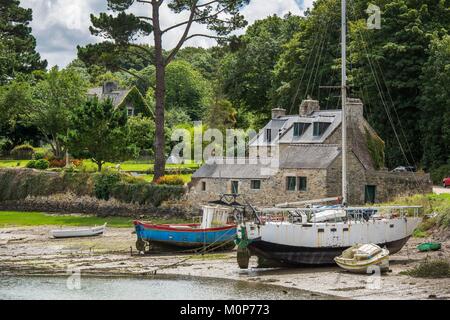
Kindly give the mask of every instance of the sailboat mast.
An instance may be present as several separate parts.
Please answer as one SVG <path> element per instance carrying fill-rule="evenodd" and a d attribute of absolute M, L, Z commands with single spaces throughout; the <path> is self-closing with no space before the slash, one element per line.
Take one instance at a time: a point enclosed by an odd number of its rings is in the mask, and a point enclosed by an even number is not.
<path fill-rule="evenodd" d="M 347 205 L 348 196 L 347 173 L 347 116 L 346 118 L 347 110 L 347 86 L 346 82 L 347 78 L 346 69 L 346 27 L 346 0 L 341 0 L 341 65 L 342 73 L 341 78 L 342 82 L 341 86 L 342 98 L 341 96 L 342 104 L 342 199 L 343 205 Z"/>

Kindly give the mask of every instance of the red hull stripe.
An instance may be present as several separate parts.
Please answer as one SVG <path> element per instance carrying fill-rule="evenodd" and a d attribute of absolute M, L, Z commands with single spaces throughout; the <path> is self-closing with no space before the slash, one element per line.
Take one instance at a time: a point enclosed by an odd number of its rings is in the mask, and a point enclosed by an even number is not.
<path fill-rule="evenodd" d="M 199 224 L 189 224 L 167 225 L 162 225 L 146 224 L 140 221 L 133 221 L 134 225 L 140 225 L 147 229 L 162 230 L 176 232 L 210 232 L 227 230 L 236 228 L 238 226 L 234 225 L 228 225 L 223 227 L 204 229 L 192 229 L 192 227 L 198 227 L 201 225 Z M 174 228 L 170 226 L 177 226 L 177 228 Z M 186 228 L 181 228 L 181 227 L 185 227 Z"/>

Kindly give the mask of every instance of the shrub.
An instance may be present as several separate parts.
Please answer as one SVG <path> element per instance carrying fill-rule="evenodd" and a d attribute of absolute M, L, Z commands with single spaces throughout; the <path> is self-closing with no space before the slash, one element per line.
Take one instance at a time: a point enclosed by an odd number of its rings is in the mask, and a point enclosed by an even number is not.
<path fill-rule="evenodd" d="M 43 152 L 35 152 L 33 158 L 35 160 L 40 160 L 45 158 L 45 153 Z"/>
<path fill-rule="evenodd" d="M 82 166 L 83 164 L 83 160 L 76 159 L 72 159 L 74 160 L 71 160 L 72 165 L 75 167 L 77 167 L 77 168 Z"/>
<path fill-rule="evenodd" d="M 163 176 L 156 181 L 156 184 L 161 185 L 165 185 L 182 186 L 185 184 L 183 178 L 179 176 Z"/>
<path fill-rule="evenodd" d="M 450 226 L 450 207 L 449 207 L 442 209 L 442 213 L 441 211 L 436 218 L 436 222 L 438 226 L 446 228 L 449 228 Z"/>
<path fill-rule="evenodd" d="M 33 160 L 29 161 L 26 165 L 27 168 L 36 168 L 36 160 Z"/>
<path fill-rule="evenodd" d="M 106 172 L 102 172 L 95 175 L 94 180 L 94 191 L 95 195 L 98 199 L 109 200 L 111 192 L 115 185 L 116 185 L 121 181 L 121 177 L 119 173 Z"/>
<path fill-rule="evenodd" d="M 450 176 L 450 163 L 441 166 L 436 168 L 432 168 L 430 171 L 431 178 L 434 184 L 439 185 L 441 185 L 444 178 Z"/>
<path fill-rule="evenodd" d="M 61 168 L 65 167 L 66 163 L 67 162 L 63 159 L 52 159 L 54 160 L 50 160 L 49 163 L 51 168 Z"/>
<path fill-rule="evenodd" d="M 31 160 L 33 157 L 34 152 L 35 152 L 33 147 L 32 146 L 28 144 L 23 144 L 25 145 L 19 145 L 12 149 L 10 153 L 12 157 L 16 160 Z"/>
<path fill-rule="evenodd" d="M 35 168 L 40 170 L 44 170 L 48 169 L 50 165 L 48 160 L 43 159 L 39 159 L 41 160 L 36 160 L 34 166 L 35 164 Z"/>
<path fill-rule="evenodd" d="M 445 260 L 441 259 L 439 260 L 426 261 L 416 266 L 416 267 L 411 270 L 406 271 L 401 273 L 415 277 L 428 278 L 445 278 L 450 277 L 450 263 Z"/>
<path fill-rule="evenodd" d="M 175 199 L 180 199 L 185 192 L 184 187 L 179 186 L 161 185 L 157 185 L 145 183 L 136 184 L 124 183 L 123 182 L 114 186 L 111 192 L 111 196 L 118 200 L 128 203 L 133 203 L 141 205 L 151 205 L 155 207 L 160 206 L 162 202 Z"/>

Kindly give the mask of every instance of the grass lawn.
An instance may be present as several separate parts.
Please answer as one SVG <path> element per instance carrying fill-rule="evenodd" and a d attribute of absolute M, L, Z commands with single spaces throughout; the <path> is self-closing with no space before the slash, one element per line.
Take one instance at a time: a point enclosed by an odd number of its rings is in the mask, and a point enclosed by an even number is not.
<path fill-rule="evenodd" d="M 53 226 L 51 225 L 60 226 L 90 226 L 101 225 L 107 222 L 109 227 L 124 228 L 133 228 L 132 218 L 124 217 L 112 217 L 102 218 L 93 216 L 81 215 L 65 215 L 49 214 L 34 212 L 20 212 L 0 211 L 0 228 L 19 226 Z M 186 221 L 178 219 L 164 220 L 152 219 L 152 223 L 186 223 Z"/>
<path fill-rule="evenodd" d="M 140 172 L 145 172 L 150 169 L 153 169 L 153 164 L 147 162 L 131 161 L 126 161 L 120 165 L 121 171 Z M 29 160 L 0 160 L 0 168 L 17 167 L 25 167 Z M 198 164 L 184 164 L 174 165 L 170 164 L 165 166 L 168 168 L 190 168 L 194 169 L 198 168 Z M 97 165 L 90 160 L 84 160 L 83 164 L 88 171 L 97 171 Z M 103 168 L 115 169 L 117 164 L 108 162 L 103 165 Z"/>
<path fill-rule="evenodd" d="M 25 167 L 29 160 L 0 160 L 0 168 L 18 167 Z"/>

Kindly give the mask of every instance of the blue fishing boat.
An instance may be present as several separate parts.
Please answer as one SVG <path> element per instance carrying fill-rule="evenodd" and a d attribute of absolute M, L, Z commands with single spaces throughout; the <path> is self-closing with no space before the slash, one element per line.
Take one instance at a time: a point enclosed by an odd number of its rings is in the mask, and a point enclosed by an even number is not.
<path fill-rule="evenodd" d="M 147 246 L 169 247 L 177 249 L 204 249 L 210 251 L 217 249 L 231 249 L 235 246 L 234 242 L 237 232 L 237 226 L 233 221 L 229 208 L 218 206 L 204 206 L 203 211 L 202 224 L 153 224 L 140 221 L 134 221 L 137 238 L 136 247 L 138 251 L 144 252 Z"/>

